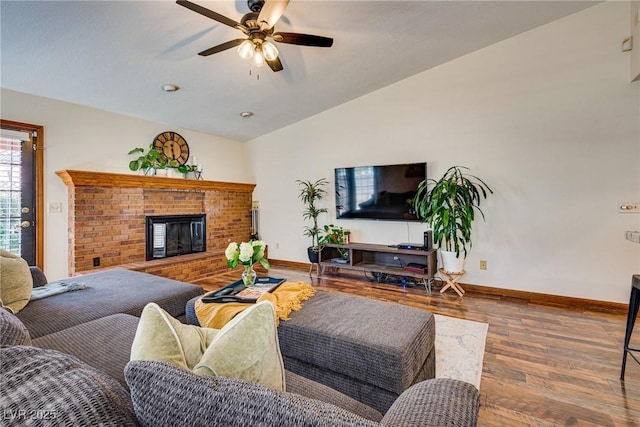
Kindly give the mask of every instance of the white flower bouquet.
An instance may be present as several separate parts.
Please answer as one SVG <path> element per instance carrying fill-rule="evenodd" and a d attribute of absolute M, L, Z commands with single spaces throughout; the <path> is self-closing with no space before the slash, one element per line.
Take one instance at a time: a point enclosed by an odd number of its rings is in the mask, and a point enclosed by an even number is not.
<path fill-rule="evenodd" d="M 247 286 L 253 285 L 256 275 L 252 272 L 254 263 L 260 263 L 264 268 L 269 269 L 270 265 L 268 261 L 265 257 L 265 253 L 266 243 L 259 240 L 257 241 L 243 242 L 238 245 L 236 242 L 231 242 L 225 250 L 225 255 L 227 259 L 227 265 L 231 268 L 235 269 L 240 265 L 244 266 L 243 280 Z"/>

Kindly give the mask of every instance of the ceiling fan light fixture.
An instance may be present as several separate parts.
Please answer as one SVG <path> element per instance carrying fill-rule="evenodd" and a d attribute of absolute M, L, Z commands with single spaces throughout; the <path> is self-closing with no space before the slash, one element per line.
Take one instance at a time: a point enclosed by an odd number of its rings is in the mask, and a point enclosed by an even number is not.
<path fill-rule="evenodd" d="M 278 50 L 274 44 L 268 41 L 266 41 L 262 43 L 262 49 L 261 49 L 265 59 L 268 61 L 272 61 L 276 59 L 277 58 L 279 54 Z"/>
<path fill-rule="evenodd" d="M 237 50 L 238 53 L 241 58 L 246 59 L 251 59 L 254 55 L 254 53 L 256 49 L 254 43 L 249 40 L 244 40 L 239 46 Z"/>
<path fill-rule="evenodd" d="M 263 54 L 262 50 L 257 47 L 256 46 L 255 52 L 253 56 L 253 62 L 254 66 L 258 67 L 262 67 L 265 63 L 265 58 Z"/>

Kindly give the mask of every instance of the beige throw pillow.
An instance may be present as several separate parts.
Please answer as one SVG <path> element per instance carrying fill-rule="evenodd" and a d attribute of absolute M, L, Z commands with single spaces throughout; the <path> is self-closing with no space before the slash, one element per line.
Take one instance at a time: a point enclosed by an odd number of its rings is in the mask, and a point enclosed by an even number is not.
<path fill-rule="evenodd" d="M 31 296 L 33 285 L 33 281 L 29 267 L 26 261 L 17 255 L 0 249 L 0 305 L 15 314 L 27 305 Z"/>
<path fill-rule="evenodd" d="M 186 325 L 173 318 L 155 303 L 148 304 L 143 310 L 131 351 L 131 360 L 153 360 L 169 362 L 202 375 L 216 375 L 241 379 L 262 384 L 276 390 L 285 391 L 285 374 L 277 336 L 275 309 L 272 303 L 265 301 L 253 305 L 240 313 L 220 330 Z"/>

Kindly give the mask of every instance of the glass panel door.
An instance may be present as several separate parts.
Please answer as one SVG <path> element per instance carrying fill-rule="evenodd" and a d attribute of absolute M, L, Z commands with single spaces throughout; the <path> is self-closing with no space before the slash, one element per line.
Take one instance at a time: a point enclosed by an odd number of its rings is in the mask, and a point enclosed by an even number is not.
<path fill-rule="evenodd" d="M 35 162 L 34 137 L 33 133 L 2 128 L 0 135 L 0 248 L 21 256 L 31 265 L 36 265 L 36 229 L 35 225 L 36 213 L 36 188 L 35 181 L 36 171 Z"/>

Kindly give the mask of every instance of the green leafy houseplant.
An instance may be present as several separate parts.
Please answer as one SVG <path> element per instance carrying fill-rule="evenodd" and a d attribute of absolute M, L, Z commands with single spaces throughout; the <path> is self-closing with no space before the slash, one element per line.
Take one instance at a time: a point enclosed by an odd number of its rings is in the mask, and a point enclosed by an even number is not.
<path fill-rule="evenodd" d="M 296 181 L 300 187 L 298 198 L 305 204 L 305 208 L 303 212 L 303 220 L 312 220 L 312 225 L 305 227 L 304 235 L 312 238 L 312 244 L 309 251 L 310 262 L 313 252 L 317 253 L 319 250 L 319 243 L 318 241 L 321 231 L 318 225 L 318 216 L 329 211 L 325 208 L 320 208 L 315 204 L 323 199 L 327 193 L 324 187 L 330 183 L 325 178 L 321 178 L 314 182 L 301 180 Z"/>
<path fill-rule="evenodd" d="M 137 155 L 137 158 L 129 162 L 129 169 L 132 171 L 144 170 L 146 174 L 155 169 L 162 169 L 173 168 L 185 175 L 191 172 L 196 172 L 198 167 L 195 165 L 179 164 L 177 160 L 168 158 L 164 153 L 159 151 L 151 144 L 147 152 L 141 147 L 135 148 L 128 153 L 130 155 Z"/>
<path fill-rule="evenodd" d="M 472 244 L 471 237 L 472 226 L 476 210 L 480 213 L 484 221 L 484 214 L 480 208 L 481 199 L 486 199 L 488 194 L 493 192 L 486 183 L 476 176 L 467 174 L 468 168 L 460 166 L 453 166 L 447 170 L 439 180 L 428 179 L 420 183 L 414 201 L 414 206 L 419 217 L 424 222 L 428 222 L 432 230 L 434 243 L 442 250 L 455 252 L 458 258 L 463 251 L 465 257 Z"/>
<path fill-rule="evenodd" d="M 181 173 L 186 174 L 190 172 L 194 172 L 197 171 L 197 165 L 188 165 L 184 164 L 176 167 L 177 170 Z"/>
<path fill-rule="evenodd" d="M 348 243 L 348 236 L 350 235 L 350 231 L 346 230 L 343 227 L 331 224 L 323 226 L 323 235 L 319 236 L 318 240 L 318 244 L 320 248 L 324 247 L 327 244 L 334 244 L 343 245 Z M 344 259 L 348 258 L 348 250 L 346 249 L 338 248 L 338 251 Z"/>
<path fill-rule="evenodd" d="M 151 143 L 147 152 L 141 147 L 135 148 L 128 153 L 130 155 L 138 155 L 137 159 L 129 161 L 129 170 L 134 171 L 142 170 L 146 173 L 153 169 L 165 169 L 169 167 L 177 167 L 178 165 L 177 160 L 169 160 L 165 155 L 154 148 Z"/>

